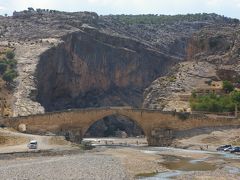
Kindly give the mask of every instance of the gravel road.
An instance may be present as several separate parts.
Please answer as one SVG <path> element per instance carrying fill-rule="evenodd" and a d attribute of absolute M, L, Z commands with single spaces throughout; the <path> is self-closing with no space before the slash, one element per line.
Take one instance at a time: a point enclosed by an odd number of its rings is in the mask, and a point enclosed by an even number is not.
<path fill-rule="evenodd" d="M 82 154 L 52 157 L 36 157 L 29 159 L 2 160 L 0 162 L 0 179 L 9 180 L 15 179 L 16 180 L 26 180 L 30 179 L 39 180 L 46 180 L 44 179 L 53 180 L 67 180 L 71 179 L 82 180 L 125 180 L 130 179 L 118 160 L 110 156 L 104 155 L 97 155 L 85 153 Z"/>

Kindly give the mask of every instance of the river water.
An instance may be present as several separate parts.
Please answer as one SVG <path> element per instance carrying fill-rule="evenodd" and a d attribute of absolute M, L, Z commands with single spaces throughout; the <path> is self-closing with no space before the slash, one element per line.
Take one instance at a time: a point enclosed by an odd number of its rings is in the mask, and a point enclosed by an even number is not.
<path fill-rule="evenodd" d="M 189 174 L 198 171 L 213 171 L 217 169 L 222 168 L 232 174 L 236 174 L 240 176 L 240 168 L 229 165 L 230 164 L 236 162 L 240 162 L 240 155 L 233 154 L 226 152 L 217 152 L 194 150 L 190 150 L 182 149 L 167 147 L 148 147 L 144 139 L 130 138 L 126 139 L 116 138 L 91 138 L 89 139 L 85 139 L 86 141 L 90 141 L 96 146 L 103 146 L 107 148 L 119 147 L 128 147 L 136 149 L 146 154 L 153 154 L 161 156 L 163 160 L 160 164 L 165 167 L 168 171 L 156 173 L 156 172 L 144 174 L 140 174 L 140 175 L 136 177 L 137 179 L 152 180 L 169 180 L 174 179 L 180 175 Z M 194 156 L 187 157 L 182 155 L 191 154 Z M 226 167 L 221 165 L 227 162 L 228 164 Z"/>
<path fill-rule="evenodd" d="M 219 168 L 218 164 L 214 163 L 214 161 L 223 162 L 228 162 L 228 164 L 231 162 L 239 162 L 240 160 L 240 155 L 228 153 L 229 152 L 212 152 L 208 151 L 190 150 L 180 149 L 176 148 L 154 147 L 144 147 L 144 150 L 141 151 L 145 153 L 158 154 L 162 156 L 164 160 L 161 164 L 165 166 L 168 170 L 169 171 L 159 173 L 151 174 L 146 174 L 142 176 L 138 177 L 138 179 L 151 180 L 159 180 L 157 179 L 165 180 L 169 180 L 174 179 L 179 176 L 185 174 L 189 174 L 198 171 L 213 171 Z M 207 157 L 201 158 L 196 158 L 182 157 L 178 155 L 182 153 L 186 154 L 186 153 L 207 155 Z M 240 176 L 240 168 L 237 167 L 227 166 L 224 169 L 227 171 L 232 174 L 236 174 Z M 167 155 L 161 153 L 165 152 L 170 152 L 168 151 L 176 152 L 177 156 L 173 155 Z M 175 153 L 170 153 L 173 154 Z"/>

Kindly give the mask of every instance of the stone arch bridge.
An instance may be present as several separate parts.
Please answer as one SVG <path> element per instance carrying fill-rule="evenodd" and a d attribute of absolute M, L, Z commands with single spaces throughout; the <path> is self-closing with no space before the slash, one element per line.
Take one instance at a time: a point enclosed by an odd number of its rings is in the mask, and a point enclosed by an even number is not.
<path fill-rule="evenodd" d="M 149 145 L 160 146 L 166 146 L 171 144 L 174 138 L 195 135 L 203 130 L 213 130 L 218 128 L 233 127 L 240 127 L 240 121 L 236 118 L 215 118 L 211 118 L 205 115 L 195 115 L 187 113 L 165 112 L 156 110 L 140 109 L 134 109 L 127 107 L 112 107 L 110 108 L 102 108 L 80 109 L 70 110 L 58 112 L 53 112 L 42 114 L 4 119 L 0 120 L 0 124 L 14 128 L 22 132 L 36 134 L 45 134 L 50 132 L 59 135 L 68 135 L 71 141 L 80 142 L 89 127 L 97 121 L 105 117 L 112 115 L 121 115 L 127 117 L 138 124 L 142 129 L 147 139 Z"/>

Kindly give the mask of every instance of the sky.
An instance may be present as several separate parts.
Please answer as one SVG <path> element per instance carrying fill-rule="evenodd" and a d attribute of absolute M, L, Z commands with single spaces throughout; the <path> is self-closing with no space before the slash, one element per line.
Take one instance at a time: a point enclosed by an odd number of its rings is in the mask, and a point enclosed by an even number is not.
<path fill-rule="evenodd" d="M 18 11 L 27 9 L 29 7 L 47 9 L 52 9 L 56 10 L 73 12 L 78 11 L 91 11 L 96 12 L 100 15 L 115 14 L 161 14 L 172 15 L 176 14 L 199 13 L 215 13 L 229 17 L 236 18 L 240 19 L 240 0 L 0 0 L 0 14 L 2 15 L 6 14 L 11 15 L 14 10 Z"/>

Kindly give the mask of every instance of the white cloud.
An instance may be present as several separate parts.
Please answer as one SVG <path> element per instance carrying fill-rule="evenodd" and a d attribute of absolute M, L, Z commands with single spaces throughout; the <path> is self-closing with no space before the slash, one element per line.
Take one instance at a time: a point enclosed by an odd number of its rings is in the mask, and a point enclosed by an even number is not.
<path fill-rule="evenodd" d="M 225 2 L 222 0 L 208 0 L 207 3 L 207 5 L 212 6 L 216 6 L 222 4 L 222 2 Z"/>
<path fill-rule="evenodd" d="M 4 10 L 6 8 L 4 6 L 0 6 L 0 10 Z"/>
<path fill-rule="evenodd" d="M 235 2 L 237 7 L 240 8 L 240 0 L 234 0 L 234 2 Z"/>

